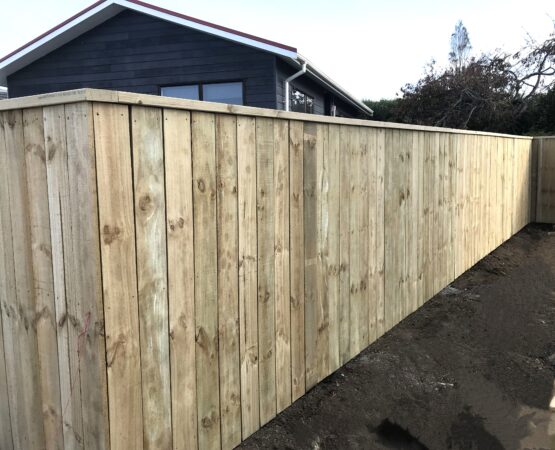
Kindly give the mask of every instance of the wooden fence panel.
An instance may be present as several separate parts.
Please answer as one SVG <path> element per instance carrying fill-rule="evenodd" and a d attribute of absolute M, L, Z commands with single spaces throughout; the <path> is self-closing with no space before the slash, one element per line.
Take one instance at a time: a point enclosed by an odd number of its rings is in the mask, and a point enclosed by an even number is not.
<path fill-rule="evenodd" d="M 275 285 L 274 290 L 275 294 L 276 374 L 276 397 L 277 413 L 281 411 L 291 404 L 292 399 L 291 382 L 291 305 L 290 274 L 290 259 L 289 240 L 290 234 L 289 217 L 290 213 L 289 206 L 289 124 L 285 121 L 276 121 L 274 125 L 274 175 L 275 197 L 275 241 L 274 245 L 275 261 Z"/>
<path fill-rule="evenodd" d="M 275 265 L 274 252 L 275 240 L 274 209 L 275 205 L 274 188 L 274 120 L 265 118 L 256 118 L 257 179 L 258 279 L 258 324 L 260 407 L 260 417 L 261 425 L 265 424 L 276 415 L 276 388 L 275 331 Z"/>
<path fill-rule="evenodd" d="M 257 263 L 257 204 L 256 169 L 257 165 L 256 154 L 256 126 L 254 118 L 237 117 L 238 190 L 238 201 L 239 215 L 238 219 L 239 271 L 239 319 L 240 341 L 241 396 L 242 438 L 244 439 L 260 427 L 259 370 L 258 324 Z M 296 367 L 292 364 L 293 376 L 293 387 L 299 386 L 295 381 Z M 292 361 L 299 361 L 300 355 L 292 355 Z M 297 316 L 292 312 L 292 323 Z M 299 261 L 292 256 L 291 263 Z M 304 363 L 304 351 L 301 359 Z M 304 364 L 302 371 L 304 380 Z M 300 265 L 305 265 L 303 260 Z"/>
<path fill-rule="evenodd" d="M 348 128 L 345 126 L 340 126 L 340 151 L 342 156 L 340 159 L 340 208 L 339 212 L 340 228 L 339 233 L 340 247 L 339 286 L 340 284 L 339 329 L 340 362 L 343 366 L 350 358 L 350 341 L 349 324 L 351 296 L 350 293 L 350 225 L 351 177 L 350 173 L 351 169 L 351 158 L 345 155 L 349 155 L 348 134 Z"/>
<path fill-rule="evenodd" d="M 318 248 L 318 191 L 317 187 L 318 179 L 318 153 L 316 144 L 317 134 L 317 126 L 313 124 L 305 124 L 304 129 L 303 170 L 304 245 L 304 269 L 305 339 L 306 390 L 312 387 L 318 382 L 317 326 L 319 301 L 321 284 L 319 279 Z"/>
<path fill-rule="evenodd" d="M 199 447 L 205 449 L 216 449 L 221 447 L 220 424 L 220 402 L 219 379 L 217 274 L 217 252 L 216 201 L 217 195 L 215 141 L 215 118 L 213 114 L 201 112 L 193 112 L 191 120 L 193 179 L 194 223 L 195 306 L 196 346 L 196 367 L 198 434 Z"/>
<path fill-rule="evenodd" d="M 56 317 L 58 325 L 58 343 L 63 430 L 65 448 L 75 448 L 82 439 L 82 422 L 80 389 L 73 389 L 74 381 L 79 380 L 79 368 L 77 350 L 77 333 L 74 327 L 75 321 L 70 318 L 76 318 L 80 300 L 77 295 L 72 272 L 74 267 L 72 234 L 70 215 L 69 195 L 70 189 L 67 162 L 68 158 L 65 122 L 65 112 L 63 104 L 44 108 L 43 115 L 47 162 L 47 171 L 53 270 Z"/>
<path fill-rule="evenodd" d="M 2 238 L 4 242 L 4 264 L 7 280 L 2 301 L 3 313 L 4 353 L 6 360 L 7 383 L 10 408 L 11 427 L 14 447 L 18 449 L 41 448 L 46 445 L 42 416 L 40 374 L 36 331 L 33 326 L 35 315 L 35 295 L 33 287 L 33 270 L 30 228 L 29 204 L 22 111 L 17 110 L 0 113 L 3 135 L 0 139 L 0 152 L 2 159 L 2 217 Z"/>
<path fill-rule="evenodd" d="M 537 185 L 537 192 L 536 209 L 537 207 L 536 219 L 538 222 L 551 223 L 555 223 L 555 138 L 544 138 L 539 140 L 537 155 L 538 166 Z"/>
<path fill-rule="evenodd" d="M 16 324 L 9 319 L 16 306 L 15 299 L 15 289 L 16 285 L 13 260 L 12 226 L 11 227 L 9 188 L 10 182 L 9 158 L 4 133 L 6 125 L 4 114 L 0 113 L 0 230 L 1 234 L 0 249 L 0 317 L 2 321 L 2 362 L 4 368 L 0 371 L 2 384 L 0 394 L 4 403 L 8 407 L 2 409 L 0 430 L 2 431 L 2 437 L 0 443 L 8 449 L 21 447 L 20 436 L 16 416 L 20 412 L 12 403 L 16 401 L 18 392 L 17 377 L 20 365 L 16 358 L 19 343 L 16 338 Z"/>
<path fill-rule="evenodd" d="M 328 144 L 324 157 L 325 178 L 322 183 L 322 195 L 326 197 L 327 215 L 322 218 L 322 231 L 325 235 L 327 251 L 324 255 L 325 271 L 327 278 L 328 319 L 327 324 L 329 332 L 328 338 L 329 348 L 328 371 L 332 372 L 341 366 L 340 339 L 340 307 L 341 303 L 339 278 L 340 274 L 340 162 L 341 158 L 340 139 L 340 131 L 338 125 L 329 125 L 328 134 Z"/>
<path fill-rule="evenodd" d="M 137 269 L 141 358 L 143 407 L 143 431 L 145 448 L 168 449 L 172 447 L 169 344 L 168 321 L 166 233 L 164 162 L 162 120 L 162 111 L 155 108 L 136 106 L 131 109 L 131 121 L 134 193 L 135 209 Z"/>
<path fill-rule="evenodd" d="M 191 128 L 190 124 L 191 116 L 189 111 L 164 110 L 164 139 L 166 192 L 172 192 L 166 199 L 167 250 L 170 348 L 173 443 L 175 449 L 197 447 L 197 425 L 195 351 L 194 256 L 192 173 Z"/>
<path fill-rule="evenodd" d="M 136 262 L 132 171 L 129 118 L 128 108 L 121 105 L 95 104 L 93 109 L 96 155 L 99 214 L 99 228 L 101 233 L 102 280 L 104 296 L 104 306 L 110 428 L 110 448 L 143 449 L 143 429 L 141 367 Z"/>
<path fill-rule="evenodd" d="M 10 407 L 0 409 L 0 447 L 8 449 L 116 448 L 231 449 L 435 295 L 441 289 L 532 220 L 555 221 L 555 139 L 527 138 L 286 114 L 282 116 L 262 110 L 222 110 L 200 103 L 151 104 L 141 97 L 123 96 L 125 105 L 104 101 L 53 105 L 0 112 L 0 402 Z"/>
<path fill-rule="evenodd" d="M 326 191 L 329 184 L 329 173 L 326 164 L 329 154 L 328 125 L 318 124 L 316 128 L 316 182 L 315 186 L 316 212 L 316 228 L 311 232 L 317 236 L 316 249 L 316 258 L 317 294 L 314 298 L 315 315 L 316 319 L 315 326 L 315 360 L 316 364 L 315 375 L 315 381 L 319 382 L 329 374 L 329 320 L 328 259 L 330 242 L 329 235 L 329 222 L 330 208 L 329 199 Z"/>
<path fill-rule="evenodd" d="M 34 108 L 23 111 L 24 137 L 27 178 L 27 186 L 29 198 L 30 226 L 34 282 L 34 292 L 36 300 L 36 310 L 41 313 L 36 322 L 40 378 L 42 389 L 42 410 L 52 412 L 44 417 L 45 442 L 48 449 L 63 449 L 63 442 L 57 436 L 62 432 L 62 411 L 60 387 L 60 375 L 58 361 L 57 326 L 55 311 L 55 303 L 50 228 L 49 208 L 43 206 L 48 205 L 48 190 L 43 113 L 43 108 Z"/>
<path fill-rule="evenodd" d="M 239 321 L 238 250 L 238 215 L 237 192 L 237 127 L 236 118 L 232 116 L 216 115 L 216 158 L 217 204 L 218 262 L 218 318 L 219 340 L 220 390 L 220 403 L 222 447 L 233 448 L 241 442 L 240 384 L 239 355 Z"/>
<path fill-rule="evenodd" d="M 77 354 L 79 366 L 79 379 L 74 381 L 74 389 L 80 389 L 82 412 L 82 445 L 86 448 L 104 449 L 109 448 L 109 421 L 105 412 L 108 407 L 106 372 L 105 363 L 106 345 L 104 335 L 104 318 L 101 273 L 99 222 L 90 220 L 91 216 L 98 217 L 98 205 L 93 123 L 90 119 L 92 115 L 92 104 L 86 102 L 80 104 L 65 105 L 65 111 L 70 215 L 65 219 L 70 225 L 71 232 L 69 236 L 72 250 L 72 259 L 67 254 L 68 264 L 72 266 L 72 271 L 66 271 L 66 277 L 72 277 L 70 284 L 74 287 L 75 315 L 72 320 L 77 328 L 77 346 L 74 350 Z"/>
<path fill-rule="evenodd" d="M 304 290 L 304 271 L 305 267 L 304 254 L 304 187 L 303 182 L 304 164 L 304 131 L 302 122 L 290 121 L 289 126 L 290 160 L 289 158 L 290 181 L 290 261 L 291 317 L 291 361 L 292 383 L 292 401 L 296 400 L 305 393 L 305 377 L 306 373 L 305 362 L 305 313 Z"/>
<path fill-rule="evenodd" d="M 378 206 L 378 175 L 377 166 L 378 162 L 377 153 L 378 150 L 376 130 L 361 130 L 367 142 L 368 162 L 368 180 L 367 185 L 368 207 L 367 215 L 368 227 L 368 279 L 367 283 L 368 297 L 368 333 L 367 342 L 374 342 L 377 338 L 377 322 L 378 302 L 377 298 L 379 277 L 378 268 L 377 242 L 378 218 L 377 210 Z"/>

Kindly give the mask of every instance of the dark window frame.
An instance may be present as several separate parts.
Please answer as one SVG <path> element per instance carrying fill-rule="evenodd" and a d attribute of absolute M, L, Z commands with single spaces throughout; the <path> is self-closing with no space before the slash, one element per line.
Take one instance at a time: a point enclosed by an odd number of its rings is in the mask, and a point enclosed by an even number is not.
<path fill-rule="evenodd" d="M 175 83 L 160 85 L 158 88 L 158 95 L 162 97 L 162 92 L 163 88 L 179 87 L 184 86 L 197 86 L 198 89 L 199 99 L 194 101 L 205 101 L 204 98 L 203 86 L 211 84 L 218 84 L 239 83 L 241 84 L 242 96 L 242 106 L 246 106 L 246 85 L 244 79 L 232 79 L 234 80 L 216 81 L 207 81 L 193 82 Z"/>
<path fill-rule="evenodd" d="M 288 98 L 289 104 L 289 110 L 293 112 L 297 112 L 309 114 L 314 114 L 314 104 L 315 98 L 304 91 L 300 89 L 293 85 L 290 85 L 289 100 Z M 297 91 L 304 96 L 304 111 L 294 111 L 292 103 L 293 95 L 293 91 Z M 308 104 L 307 99 L 311 99 L 311 110 L 307 111 Z"/>

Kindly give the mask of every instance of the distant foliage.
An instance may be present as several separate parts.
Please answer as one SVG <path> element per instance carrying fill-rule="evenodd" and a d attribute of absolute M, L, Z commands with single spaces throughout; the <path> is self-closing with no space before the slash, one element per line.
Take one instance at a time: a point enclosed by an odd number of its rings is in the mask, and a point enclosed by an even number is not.
<path fill-rule="evenodd" d="M 374 111 L 373 120 L 380 121 L 395 121 L 397 114 L 397 106 L 399 102 L 399 99 L 384 99 L 377 101 L 367 100 L 363 100 L 363 103 Z"/>
<path fill-rule="evenodd" d="M 452 66 L 456 71 L 460 71 L 467 64 L 472 46 L 471 45 L 468 32 L 462 21 L 459 21 L 456 25 L 455 30 L 452 34 L 450 43 L 451 49 L 449 56 L 449 60 Z"/>
<path fill-rule="evenodd" d="M 374 119 L 425 125 L 522 134 L 555 133 L 555 28 L 545 41 L 537 42 L 529 39 L 520 51 L 512 54 L 500 51 L 475 57 L 469 55 L 470 43 L 466 29 L 460 21 L 451 37 L 450 67 L 439 69 L 434 62 L 429 64 L 422 78 L 415 83 L 405 85 L 401 90 L 402 96 L 398 99 L 375 102 L 365 101 L 372 108 L 380 113 Z"/>

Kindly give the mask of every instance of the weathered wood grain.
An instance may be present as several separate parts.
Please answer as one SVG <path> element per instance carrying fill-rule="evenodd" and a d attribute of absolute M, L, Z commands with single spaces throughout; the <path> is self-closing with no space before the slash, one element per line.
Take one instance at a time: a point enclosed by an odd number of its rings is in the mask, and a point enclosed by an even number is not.
<path fill-rule="evenodd" d="M 317 140 L 317 124 L 304 124 L 303 174 L 303 186 L 304 196 L 303 200 L 304 218 L 304 272 L 305 338 L 306 384 L 307 391 L 317 383 L 319 374 L 318 369 L 318 311 L 322 286 L 319 272 L 318 247 L 319 240 L 318 219 L 318 156 L 323 156 L 322 147 L 318 153 Z"/>
<path fill-rule="evenodd" d="M 237 125 L 238 215 L 239 275 L 239 320 L 240 342 L 241 398 L 242 438 L 246 438 L 260 427 L 259 370 L 258 324 L 257 263 L 257 203 L 256 170 L 257 166 L 256 153 L 256 124 L 254 118 L 239 117 L 237 121 Z"/>
<path fill-rule="evenodd" d="M 341 303 L 340 290 L 340 167 L 341 154 L 340 129 L 338 125 L 329 125 L 327 145 L 324 156 L 324 167 L 325 177 L 322 181 L 322 195 L 326 197 L 327 215 L 322 214 L 322 232 L 325 233 L 326 252 L 323 256 L 326 282 L 328 317 L 328 340 L 329 344 L 328 353 L 328 373 L 332 372 L 341 366 L 340 339 L 340 307 Z"/>
<path fill-rule="evenodd" d="M 290 196 L 289 191 L 290 187 L 289 174 L 289 125 L 287 121 L 275 121 L 274 126 L 274 176 L 275 198 L 275 236 L 274 240 L 275 274 L 275 332 L 276 362 L 276 404 L 278 413 L 291 404 L 292 399 L 291 344 L 291 305 L 290 272 L 290 242 L 289 204 Z"/>
<path fill-rule="evenodd" d="M 216 201 L 217 197 L 215 139 L 215 118 L 213 114 L 196 112 L 191 117 L 193 180 L 194 222 L 195 299 L 196 351 L 197 414 L 198 418 L 198 442 L 200 448 L 217 449 L 221 448 L 220 421 L 220 408 L 218 335 L 217 236 L 217 214 Z"/>
<path fill-rule="evenodd" d="M 0 318 L 2 322 L 2 362 L 4 369 L 0 371 L 5 384 L 1 388 L 0 394 L 6 406 L 3 410 L 1 417 L 2 445 L 11 450 L 16 446 L 20 445 L 20 432 L 17 420 L 22 411 L 15 403 L 19 389 L 17 382 L 17 376 L 21 370 L 16 357 L 19 346 L 16 333 L 16 322 L 10 318 L 16 309 L 16 285 L 13 256 L 13 241 L 10 211 L 10 159 L 4 133 L 6 125 L 5 114 L 0 114 L 0 282 Z"/>
<path fill-rule="evenodd" d="M 222 448 L 235 448 L 241 441 L 241 423 L 240 400 L 241 395 L 239 361 L 239 324 L 238 233 L 237 166 L 237 125 L 235 116 L 217 115 L 216 120 L 216 163 L 218 258 L 218 310 L 220 385 L 220 404 Z"/>
<path fill-rule="evenodd" d="M 62 418 L 62 409 L 60 391 L 60 378 L 58 362 L 57 330 L 52 263 L 49 209 L 43 205 L 48 205 L 48 191 L 43 116 L 42 108 L 23 110 L 23 129 L 25 150 L 27 187 L 29 198 L 30 232 L 32 255 L 34 290 L 36 301 L 36 310 L 39 314 L 36 321 L 38 353 L 40 373 L 40 383 L 42 387 L 42 410 L 51 412 L 44 417 L 45 442 L 48 449 L 63 449 Z"/>
<path fill-rule="evenodd" d="M 66 136 L 68 155 L 68 173 L 70 213 L 68 219 L 71 225 L 72 257 L 68 262 L 72 269 L 66 272 L 66 277 L 73 277 L 70 285 L 74 286 L 76 296 L 79 300 L 76 304 L 74 319 L 77 325 L 77 342 L 79 369 L 79 380 L 82 408 L 83 438 L 82 445 L 86 448 L 109 449 L 109 420 L 105 413 L 108 409 L 107 386 L 105 363 L 106 346 L 104 335 L 104 319 L 100 251 L 100 232 L 97 220 L 90 220 L 90 217 L 98 217 L 97 178 L 96 174 L 92 103 L 78 103 L 65 106 Z"/>
<path fill-rule="evenodd" d="M 340 126 L 340 151 L 341 155 L 340 162 L 340 197 L 339 214 L 340 226 L 339 235 L 340 243 L 339 288 L 340 292 L 339 319 L 339 340 L 340 362 L 343 366 L 350 358 L 350 267 L 350 212 L 351 190 L 351 163 L 349 141 L 349 128 L 345 126 Z"/>
<path fill-rule="evenodd" d="M 190 112 L 164 109 L 164 145 L 166 193 L 172 194 L 166 196 L 167 252 L 170 350 L 173 446 L 175 450 L 185 448 L 197 448 L 197 405 L 195 359 L 195 317 L 193 203 L 193 186 Z"/>
<path fill-rule="evenodd" d="M 78 337 L 81 332 L 79 324 L 84 323 L 84 318 L 80 317 L 81 301 L 76 284 L 74 272 L 73 228 L 71 218 L 70 189 L 68 166 L 68 154 L 64 105 L 44 107 L 43 113 L 49 204 L 55 301 L 58 326 L 58 343 L 59 365 L 64 444 L 66 448 L 80 447 L 83 437 Z"/>
<path fill-rule="evenodd" d="M 252 110 L 185 107 L 178 102 L 147 106 L 138 104 L 142 96 L 99 93 L 96 104 L 69 95 L 70 104 L 52 106 L 51 98 L 41 107 L 0 113 L 0 401 L 9 407 L 0 410 L 1 448 L 232 448 L 413 311 L 536 216 L 530 212 L 537 200 L 538 216 L 550 212 L 553 144 L 544 138 L 533 153 L 530 139 L 417 127 L 365 126 L 359 122 L 293 115 L 272 115 Z M 537 188 L 533 168 L 541 164 Z"/>
<path fill-rule="evenodd" d="M 272 119 L 262 118 L 256 118 L 257 183 L 258 275 L 258 320 L 259 362 L 260 408 L 260 417 L 261 425 L 265 424 L 276 415 L 276 383 L 275 332 L 275 262 L 274 254 L 275 238 L 275 202 L 274 169 L 274 124 Z"/>
<path fill-rule="evenodd" d="M 101 231 L 102 282 L 104 295 L 104 306 L 110 428 L 110 447 L 124 449 L 143 449 L 143 428 L 141 368 L 135 239 L 132 170 L 129 115 L 128 108 L 118 105 L 94 104 L 93 109 L 97 171 L 99 226 Z"/>
<path fill-rule="evenodd" d="M 303 155 L 304 131 L 302 122 L 290 121 L 289 126 L 289 132 L 290 158 L 289 162 L 290 176 L 290 251 L 291 315 L 291 363 L 292 385 L 292 401 L 296 400 L 305 393 L 305 312 L 304 289 L 304 269 L 305 265 L 304 254 L 304 226 Z"/>
<path fill-rule="evenodd" d="M 166 227 L 163 136 L 162 127 L 162 110 L 137 106 L 131 109 L 131 123 L 136 236 L 137 270 L 141 357 L 143 405 L 143 437 L 145 449 L 168 449 L 172 448 L 170 376 L 167 281 Z"/>

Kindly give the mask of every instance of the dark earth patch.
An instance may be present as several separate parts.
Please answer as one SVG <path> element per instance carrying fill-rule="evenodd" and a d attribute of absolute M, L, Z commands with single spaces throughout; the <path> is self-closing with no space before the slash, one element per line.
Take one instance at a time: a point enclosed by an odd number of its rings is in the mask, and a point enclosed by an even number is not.
<path fill-rule="evenodd" d="M 488 450 L 547 449 L 551 447 L 548 435 L 549 407 L 555 373 L 555 235 L 551 226 L 530 225 L 481 261 L 346 365 L 331 375 L 288 409 L 244 442 L 239 449 L 418 449 Z"/>

